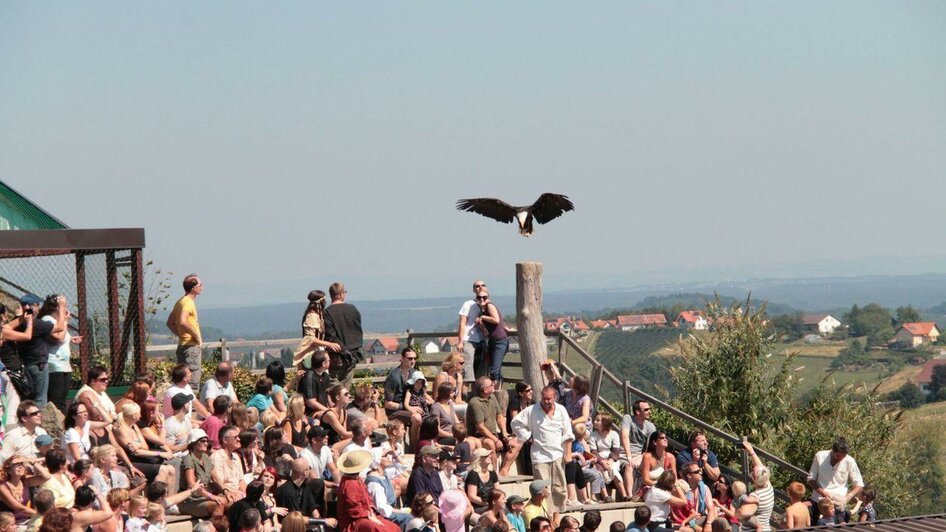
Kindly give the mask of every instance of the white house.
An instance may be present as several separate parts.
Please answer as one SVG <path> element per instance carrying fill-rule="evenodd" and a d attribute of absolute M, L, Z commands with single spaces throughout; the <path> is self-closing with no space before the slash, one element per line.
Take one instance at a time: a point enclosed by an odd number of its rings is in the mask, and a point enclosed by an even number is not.
<path fill-rule="evenodd" d="M 440 352 L 440 345 L 436 342 L 432 340 L 429 340 L 422 345 L 423 353 L 427 354 Z"/>
<path fill-rule="evenodd" d="M 828 335 L 833 333 L 841 324 L 841 322 L 829 314 L 804 314 L 802 320 L 803 327 L 807 330 L 813 331 L 823 335 Z"/>
<path fill-rule="evenodd" d="M 709 322 L 701 310 L 687 310 L 680 313 L 674 322 L 675 326 L 683 328 L 687 328 L 695 330 L 709 330 Z"/>

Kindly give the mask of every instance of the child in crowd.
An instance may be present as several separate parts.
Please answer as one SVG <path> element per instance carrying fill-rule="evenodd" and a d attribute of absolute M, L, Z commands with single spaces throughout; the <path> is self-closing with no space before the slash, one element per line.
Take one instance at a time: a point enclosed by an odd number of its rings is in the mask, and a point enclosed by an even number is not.
<path fill-rule="evenodd" d="M 90 484 L 93 472 L 92 463 L 89 459 L 79 459 L 69 468 L 72 475 L 72 483 L 74 488 L 76 489 L 81 486 Z"/>
<path fill-rule="evenodd" d="M 609 532 L 624 532 L 626 529 L 624 523 L 621 521 L 613 521 L 609 527 Z"/>
<path fill-rule="evenodd" d="M 874 507 L 874 501 L 876 497 L 876 490 L 871 487 L 865 487 L 858 493 L 857 498 L 859 503 L 863 504 L 858 513 L 858 522 L 872 522 L 877 520 L 877 513 Z"/>
<path fill-rule="evenodd" d="M 595 468 L 596 459 L 591 452 L 587 429 L 583 424 L 575 426 L 573 430 L 575 437 L 572 444 L 572 457 L 581 469 L 581 473 L 586 481 L 590 479 L 590 487 L 586 484 L 579 490 L 576 485 L 580 484 L 575 477 L 576 482 L 566 483 L 568 501 L 579 501 L 583 504 L 593 504 L 595 495 L 602 500 L 606 500 L 607 495 L 603 473 Z M 572 480 L 567 475 L 566 480 Z"/>
<path fill-rule="evenodd" d="M 594 419 L 594 431 L 589 439 L 590 449 L 597 459 L 595 467 L 603 474 L 605 484 L 613 484 L 621 500 L 627 500 L 628 496 L 622 477 L 622 469 L 627 462 L 619 459 L 622 446 L 620 432 L 613 430 L 613 419 L 608 414 L 597 414 Z"/>
<path fill-rule="evenodd" d="M 810 520 L 811 518 L 809 510 L 806 504 L 802 501 L 806 491 L 804 485 L 797 481 L 790 484 L 787 491 L 790 500 L 790 504 L 786 509 L 786 528 L 790 529 L 797 528 L 806 528 L 811 526 Z"/>
<path fill-rule="evenodd" d="M 821 516 L 817 522 L 816 526 L 834 526 L 838 524 L 835 515 L 835 510 L 834 503 L 829 497 L 824 497 L 818 501 L 818 507 Z"/>
<path fill-rule="evenodd" d="M 406 433 L 405 425 L 401 420 L 393 419 L 387 422 L 384 427 L 387 436 L 387 440 L 381 443 L 379 447 L 381 455 L 390 457 L 392 461 L 391 465 L 385 468 L 385 476 L 397 486 L 397 478 L 409 473 L 409 469 L 403 459 L 405 453 L 404 440 Z"/>
<path fill-rule="evenodd" d="M 149 503 L 147 506 L 147 521 L 149 525 L 147 532 L 167 532 L 167 525 L 165 519 L 165 510 L 163 505 L 156 503 Z"/>
<path fill-rule="evenodd" d="M 142 495 L 138 495 L 130 498 L 128 509 L 128 514 L 129 518 L 125 523 L 125 532 L 147 532 L 149 524 L 146 518 L 148 509 L 148 500 Z"/>
<path fill-rule="evenodd" d="M 464 479 L 473 459 L 474 444 L 472 444 L 473 438 L 469 438 L 464 424 L 458 423 L 453 426 L 452 432 L 456 443 L 454 453 L 457 458 L 457 463 L 456 474 Z"/>
<path fill-rule="evenodd" d="M 415 414 L 419 414 L 422 419 L 429 416 L 431 406 L 434 402 L 426 389 L 426 378 L 422 372 L 415 370 L 406 382 L 409 387 L 405 391 L 404 403 L 406 409 Z"/>
<path fill-rule="evenodd" d="M 747 494 L 747 487 L 745 483 L 741 481 L 733 481 L 731 490 L 733 499 L 732 504 L 733 510 L 738 517 L 740 508 L 747 503 L 753 503 L 758 504 L 758 498 L 752 494 Z M 760 529 L 759 523 L 755 516 L 739 520 L 740 530 L 745 531 L 751 531 Z"/>

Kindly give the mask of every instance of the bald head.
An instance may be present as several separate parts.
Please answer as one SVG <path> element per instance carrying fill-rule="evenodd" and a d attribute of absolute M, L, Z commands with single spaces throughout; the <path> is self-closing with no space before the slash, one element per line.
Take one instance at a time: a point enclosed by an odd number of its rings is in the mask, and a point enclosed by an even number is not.
<path fill-rule="evenodd" d="M 304 458 L 300 457 L 293 460 L 291 468 L 292 474 L 295 477 L 301 477 L 305 475 L 309 466 L 308 461 Z"/>

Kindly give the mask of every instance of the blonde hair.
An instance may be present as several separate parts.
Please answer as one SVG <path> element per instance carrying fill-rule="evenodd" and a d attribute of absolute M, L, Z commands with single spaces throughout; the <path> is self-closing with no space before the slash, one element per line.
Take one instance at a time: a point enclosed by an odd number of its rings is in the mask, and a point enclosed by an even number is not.
<path fill-rule="evenodd" d="M 449 372 L 454 369 L 456 369 L 457 363 L 460 359 L 463 359 L 465 355 L 459 352 L 451 352 L 444 360 L 441 367 L 444 372 Z"/>
<path fill-rule="evenodd" d="M 405 427 L 404 423 L 400 420 L 396 419 L 392 419 L 387 421 L 385 425 L 385 429 L 386 433 L 390 434 L 394 432 L 398 427 L 403 428 Z"/>
<path fill-rule="evenodd" d="M 8 527 L 15 524 L 15 518 L 13 513 L 9 512 L 0 512 L 0 529 Z"/>
<path fill-rule="evenodd" d="M 107 457 L 111 454 L 117 454 L 115 448 L 110 444 L 104 444 L 94 448 L 92 451 L 92 459 L 95 466 L 100 467 L 104 464 Z"/>
<path fill-rule="evenodd" d="M 307 520 L 300 511 L 292 511 L 282 520 L 281 527 L 281 532 L 305 532 L 307 524 Z"/>
<path fill-rule="evenodd" d="M 264 429 L 272 427 L 276 425 L 279 421 L 279 416 L 277 412 L 273 409 L 266 409 L 260 417 L 260 421 L 264 428 Z"/>
<path fill-rule="evenodd" d="M 587 428 L 585 424 L 579 424 L 573 427 L 573 432 L 576 438 L 583 439 L 587 434 Z"/>
<path fill-rule="evenodd" d="M 287 418 L 294 423 L 294 422 L 304 419 L 305 415 L 305 399 L 301 394 L 295 393 L 290 398 L 287 407 Z"/>
<path fill-rule="evenodd" d="M 818 501 L 818 509 L 822 516 L 826 515 L 829 511 L 833 511 L 835 507 L 833 501 L 829 498 L 825 497 Z"/>
<path fill-rule="evenodd" d="M 746 494 L 747 490 L 747 486 L 744 482 L 737 480 L 732 482 L 731 490 L 733 498 L 739 497 Z"/>
<path fill-rule="evenodd" d="M 146 518 L 149 523 L 154 525 L 163 524 L 165 520 L 165 513 L 164 508 L 161 504 L 155 503 L 148 503 Z"/>
<path fill-rule="evenodd" d="M 118 414 L 116 422 L 119 425 L 126 428 L 130 427 L 134 423 L 129 423 L 128 420 L 133 417 L 141 415 L 141 409 L 139 405 L 130 401 L 124 404 Z"/>
<path fill-rule="evenodd" d="M 247 419 L 248 427 L 242 427 L 246 429 L 253 428 L 260 420 L 260 415 L 259 410 L 255 407 L 247 407 Z"/>
<path fill-rule="evenodd" d="M 136 517 L 137 512 L 142 508 L 148 508 L 148 502 L 147 498 L 142 495 L 137 495 L 130 498 L 128 513 L 130 517 Z"/>
<path fill-rule="evenodd" d="M 753 483 L 756 488 L 763 488 L 769 483 L 770 475 L 770 470 L 766 466 L 762 465 L 758 465 L 753 469 L 752 479 Z"/>
<path fill-rule="evenodd" d="M 230 413 L 230 424 L 242 429 L 249 428 L 253 425 L 249 422 L 248 415 L 248 408 L 242 403 L 234 403 L 231 408 Z"/>

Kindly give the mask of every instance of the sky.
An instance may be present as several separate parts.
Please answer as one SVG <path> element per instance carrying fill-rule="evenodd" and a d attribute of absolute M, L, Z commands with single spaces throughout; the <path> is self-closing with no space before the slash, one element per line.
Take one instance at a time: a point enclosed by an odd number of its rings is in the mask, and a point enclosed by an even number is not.
<path fill-rule="evenodd" d="M 205 281 L 204 300 L 210 305 L 286 301 L 337 280 L 347 282 L 352 300 L 465 295 L 473 278 L 486 278 L 498 293 L 514 294 L 516 262 L 543 262 L 545 290 L 595 288 L 811 271 L 841 276 L 880 256 L 886 270 L 946 271 L 938 243 L 946 225 L 946 3 L 935 1 L 829 2 L 165 2 L 0 2 L 0 178 L 74 228 L 145 227 L 148 257 L 177 280 L 196 271 Z M 529 204 L 545 191 L 567 194 L 577 208 L 524 238 L 512 227 L 454 209 L 459 198 L 499 197 L 513 204 Z"/>

